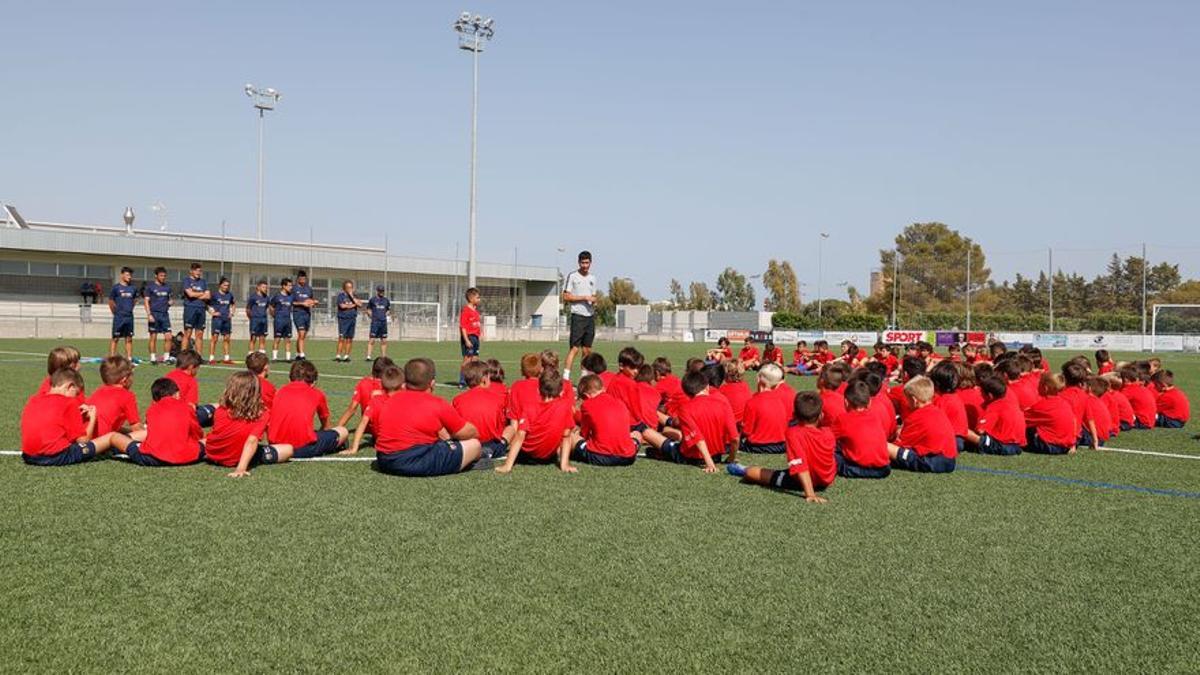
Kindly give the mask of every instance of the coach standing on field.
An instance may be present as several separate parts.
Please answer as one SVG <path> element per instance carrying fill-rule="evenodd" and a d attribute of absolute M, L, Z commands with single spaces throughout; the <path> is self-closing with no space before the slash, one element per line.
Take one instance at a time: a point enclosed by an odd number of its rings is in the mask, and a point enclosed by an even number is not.
<path fill-rule="evenodd" d="M 570 379 L 570 369 L 576 353 L 582 349 L 584 357 L 591 353 L 595 332 L 595 304 L 597 288 L 596 278 L 590 272 L 592 257 L 590 252 L 585 250 L 578 254 L 578 270 L 570 272 L 564 282 L 562 300 L 570 305 L 569 341 L 570 349 L 567 356 L 563 374 L 565 379 Z"/>

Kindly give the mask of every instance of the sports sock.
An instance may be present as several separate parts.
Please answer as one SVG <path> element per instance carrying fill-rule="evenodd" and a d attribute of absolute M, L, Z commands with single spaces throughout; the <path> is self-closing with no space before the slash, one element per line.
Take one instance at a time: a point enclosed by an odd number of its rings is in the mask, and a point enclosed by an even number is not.
<path fill-rule="evenodd" d="M 288 352 L 286 352 L 286 359 L 290 361 L 292 358 L 290 351 Z"/>
<path fill-rule="evenodd" d="M 566 380 L 570 381 L 570 371 L 568 370 L 564 370 L 563 373 L 563 379 Z"/>
<path fill-rule="evenodd" d="M 278 356 L 278 351 L 274 349 L 273 349 L 271 353 L 272 354 L 271 358 L 273 359 L 271 360 L 277 360 Z"/>
<path fill-rule="evenodd" d="M 149 355 L 149 360 L 150 362 L 154 362 L 156 357 L 154 353 L 151 352 Z"/>

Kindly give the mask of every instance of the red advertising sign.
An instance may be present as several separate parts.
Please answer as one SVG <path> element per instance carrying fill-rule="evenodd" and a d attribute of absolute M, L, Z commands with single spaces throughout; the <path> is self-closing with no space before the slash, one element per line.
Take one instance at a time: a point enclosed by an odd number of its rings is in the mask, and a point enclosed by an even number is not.
<path fill-rule="evenodd" d="M 888 344 L 911 344 L 926 340 L 926 331 L 912 330 L 894 330 L 892 331 L 885 331 L 882 335 L 881 341 Z"/>

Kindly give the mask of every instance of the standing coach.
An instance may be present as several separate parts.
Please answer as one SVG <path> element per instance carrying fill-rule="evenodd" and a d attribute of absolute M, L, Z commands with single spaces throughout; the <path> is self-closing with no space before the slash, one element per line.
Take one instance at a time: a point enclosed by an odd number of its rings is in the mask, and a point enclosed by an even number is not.
<path fill-rule="evenodd" d="M 570 349 L 567 356 L 563 373 L 565 379 L 570 379 L 570 370 L 575 356 L 581 349 L 584 357 L 591 353 L 595 334 L 595 304 L 597 288 L 596 278 L 590 272 L 592 257 L 590 252 L 585 250 L 578 254 L 578 270 L 570 272 L 564 282 L 562 300 L 570 305 L 569 341 Z"/>

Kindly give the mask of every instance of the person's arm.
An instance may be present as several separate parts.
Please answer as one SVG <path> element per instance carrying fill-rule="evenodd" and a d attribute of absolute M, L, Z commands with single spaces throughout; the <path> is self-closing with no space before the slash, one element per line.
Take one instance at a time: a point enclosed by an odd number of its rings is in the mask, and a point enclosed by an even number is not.
<path fill-rule="evenodd" d="M 813 503 L 827 503 L 827 499 L 816 494 L 809 471 L 805 470 L 800 473 L 798 477 L 803 489 L 806 502 Z"/>
<path fill-rule="evenodd" d="M 717 468 L 710 455 L 706 442 L 702 439 L 697 442 L 697 447 L 703 459 L 704 463 L 703 471 L 710 474 L 717 472 Z"/>
<path fill-rule="evenodd" d="M 321 429 L 324 430 L 328 428 L 328 423 L 330 415 L 330 411 L 328 405 L 327 400 L 322 394 L 316 413 L 321 423 Z"/>
<path fill-rule="evenodd" d="M 154 323 L 155 320 L 150 308 L 150 299 L 148 293 L 143 296 L 143 301 L 144 309 L 148 318 L 148 323 Z"/>
<path fill-rule="evenodd" d="M 335 426 L 346 426 L 349 421 L 353 416 L 355 409 L 358 405 L 357 401 L 353 397 L 343 413 L 339 418 Z M 365 423 L 360 423 L 360 426 L 365 427 Z"/>
<path fill-rule="evenodd" d="M 252 319 L 251 312 L 251 308 L 250 303 L 247 303 L 247 305 L 244 311 L 245 315 L 247 319 Z"/>
<path fill-rule="evenodd" d="M 1100 450 L 1097 428 L 1094 419 L 1089 419 L 1086 424 L 1091 435 L 1091 448 L 1094 450 Z"/>
<path fill-rule="evenodd" d="M 478 431 L 472 422 L 465 422 L 459 430 L 451 434 L 452 439 L 461 441 L 474 439 L 478 437 Z"/>
<path fill-rule="evenodd" d="M 571 465 L 570 461 L 572 429 L 565 429 L 559 450 L 559 455 L 560 471 L 567 473 L 577 473 L 577 468 Z"/>
<path fill-rule="evenodd" d="M 345 451 L 338 454 L 347 455 L 353 455 L 357 453 L 360 447 L 368 426 L 365 419 L 359 422 L 359 424 L 355 431 L 352 441 Z"/>
<path fill-rule="evenodd" d="M 508 453 L 503 464 L 495 468 L 496 473 L 506 474 L 512 471 L 526 436 L 526 431 L 523 429 L 519 429 L 509 446 Z"/>
<path fill-rule="evenodd" d="M 94 434 L 97 422 L 96 409 L 94 405 L 90 405 L 84 404 L 79 407 L 86 420 L 85 430 L 83 435 L 77 439 L 77 442 L 86 442 L 92 438 Z"/>
<path fill-rule="evenodd" d="M 227 477 L 234 478 L 244 477 L 250 475 L 249 465 L 257 451 L 259 438 L 254 435 L 248 436 L 243 446 L 242 452 L 235 470 L 228 474 Z"/>

